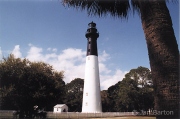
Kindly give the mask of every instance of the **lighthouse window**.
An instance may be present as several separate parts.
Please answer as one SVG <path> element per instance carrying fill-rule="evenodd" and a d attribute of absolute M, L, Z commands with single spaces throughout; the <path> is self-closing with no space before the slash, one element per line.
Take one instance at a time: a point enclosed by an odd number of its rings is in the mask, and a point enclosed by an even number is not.
<path fill-rule="evenodd" d="M 86 101 L 86 106 L 88 106 L 88 103 Z"/>
<path fill-rule="evenodd" d="M 88 43 L 91 44 L 90 40 Z"/>
<path fill-rule="evenodd" d="M 86 96 L 88 96 L 88 93 L 86 93 Z"/>
<path fill-rule="evenodd" d="M 90 49 L 88 49 L 88 52 L 90 52 Z"/>

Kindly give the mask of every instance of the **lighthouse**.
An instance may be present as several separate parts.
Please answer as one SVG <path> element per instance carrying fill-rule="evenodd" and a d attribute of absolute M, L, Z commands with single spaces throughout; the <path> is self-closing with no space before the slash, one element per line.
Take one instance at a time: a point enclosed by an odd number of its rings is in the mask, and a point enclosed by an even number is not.
<path fill-rule="evenodd" d="M 86 33 L 85 35 L 87 39 L 87 51 L 86 58 L 85 73 L 84 88 L 83 93 L 83 97 L 82 112 L 85 113 L 97 113 L 102 112 L 101 96 L 100 93 L 100 82 L 99 73 L 98 58 L 97 43 L 97 39 L 99 36 L 99 34 L 96 28 L 96 24 L 92 22 L 88 24 L 88 28 Z"/>

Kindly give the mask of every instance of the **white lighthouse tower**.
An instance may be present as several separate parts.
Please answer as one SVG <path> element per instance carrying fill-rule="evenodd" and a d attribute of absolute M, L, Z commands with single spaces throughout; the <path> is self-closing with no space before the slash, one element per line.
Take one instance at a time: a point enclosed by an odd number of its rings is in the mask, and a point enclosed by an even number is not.
<path fill-rule="evenodd" d="M 87 35 L 85 35 L 88 41 L 87 46 L 86 64 L 85 69 L 85 75 L 84 86 L 83 97 L 82 112 L 85 113 L 97 113 L 102 112 L 101 98 L 100 91 L 100 86 L 99 71 L 98 60 L 97 43 L 97 38 L 99 37 L 99 33 L 97 32 L 96 25 L 96 24 L 92 22 L 88 24 L 89 29 L 88 27 L 86 34 Z"/>

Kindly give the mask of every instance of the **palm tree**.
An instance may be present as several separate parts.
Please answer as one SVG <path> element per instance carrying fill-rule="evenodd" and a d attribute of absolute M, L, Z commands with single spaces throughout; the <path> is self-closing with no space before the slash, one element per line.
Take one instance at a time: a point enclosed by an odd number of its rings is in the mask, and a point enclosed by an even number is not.
<path fill-rule="evenodd" d="M 172 26 L 172 21 L 166 3 L 167 0 L 62 0 L 63 4 L 72 7 L 70 6 L 83 10 L 87 10 L 89 15 L 96 15 L 100 16 L 109 15 L 120 18 L 126 18 L 130 10 L 136 11 L 140 14 L 142 25 L 144 32 L 146 40 L 152 74 L 153 83 L 154 87 L 155 103 L 155 110 L 159 111 L 157 118 L 178 118 L 179 110 L 179 52 L 177 43 Z M 166 110 L 167 111 L 171 111 L 171 114 L 167 114 Z"/>

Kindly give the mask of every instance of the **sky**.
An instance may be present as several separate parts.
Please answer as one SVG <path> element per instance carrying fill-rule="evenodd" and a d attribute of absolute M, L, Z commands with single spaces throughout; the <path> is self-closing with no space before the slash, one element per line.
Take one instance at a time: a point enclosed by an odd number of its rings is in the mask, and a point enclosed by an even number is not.
<path fill-rule="evenodd" d="M 74 8 L 69 8 L 62 5 L 61 1 L 57 0 L 6 0 L 0 0 L 0 60 L 4 57 L 6 58 L 10 53 L 14 54 L 16 58 L 26 58 L 34 62 L 43 61 L 53 66 L 54 70 L 59 71 L 64 71 L 64 81 L 68 83 L 76 78 L 80 78 L 84 79 L 85 62 L 86 56 L 87 40 L 85 36 L 85 33 L 88 27 L 88 23 L 95 22 L 100 36 L 97 41 L 98 47 L 98 54 L 100 78 L 101 90 L 105 90 L 112 85 L 123 79 L 124 75 L 131 70 L 140 66 L 150 68 L 147 48 L 144 33 L 142 29 L 141 19 L 138 14 L 133 15 L 131 11 L 127 19 L 114 18 L 110 16 L 103 17 L 91 16 L 87 15 L 86 11 L 81 11 Z M 173 24 L 174 32 L 179 45 L 179 3 L 170 3 L 167 4 L 169 9 Z"/>

